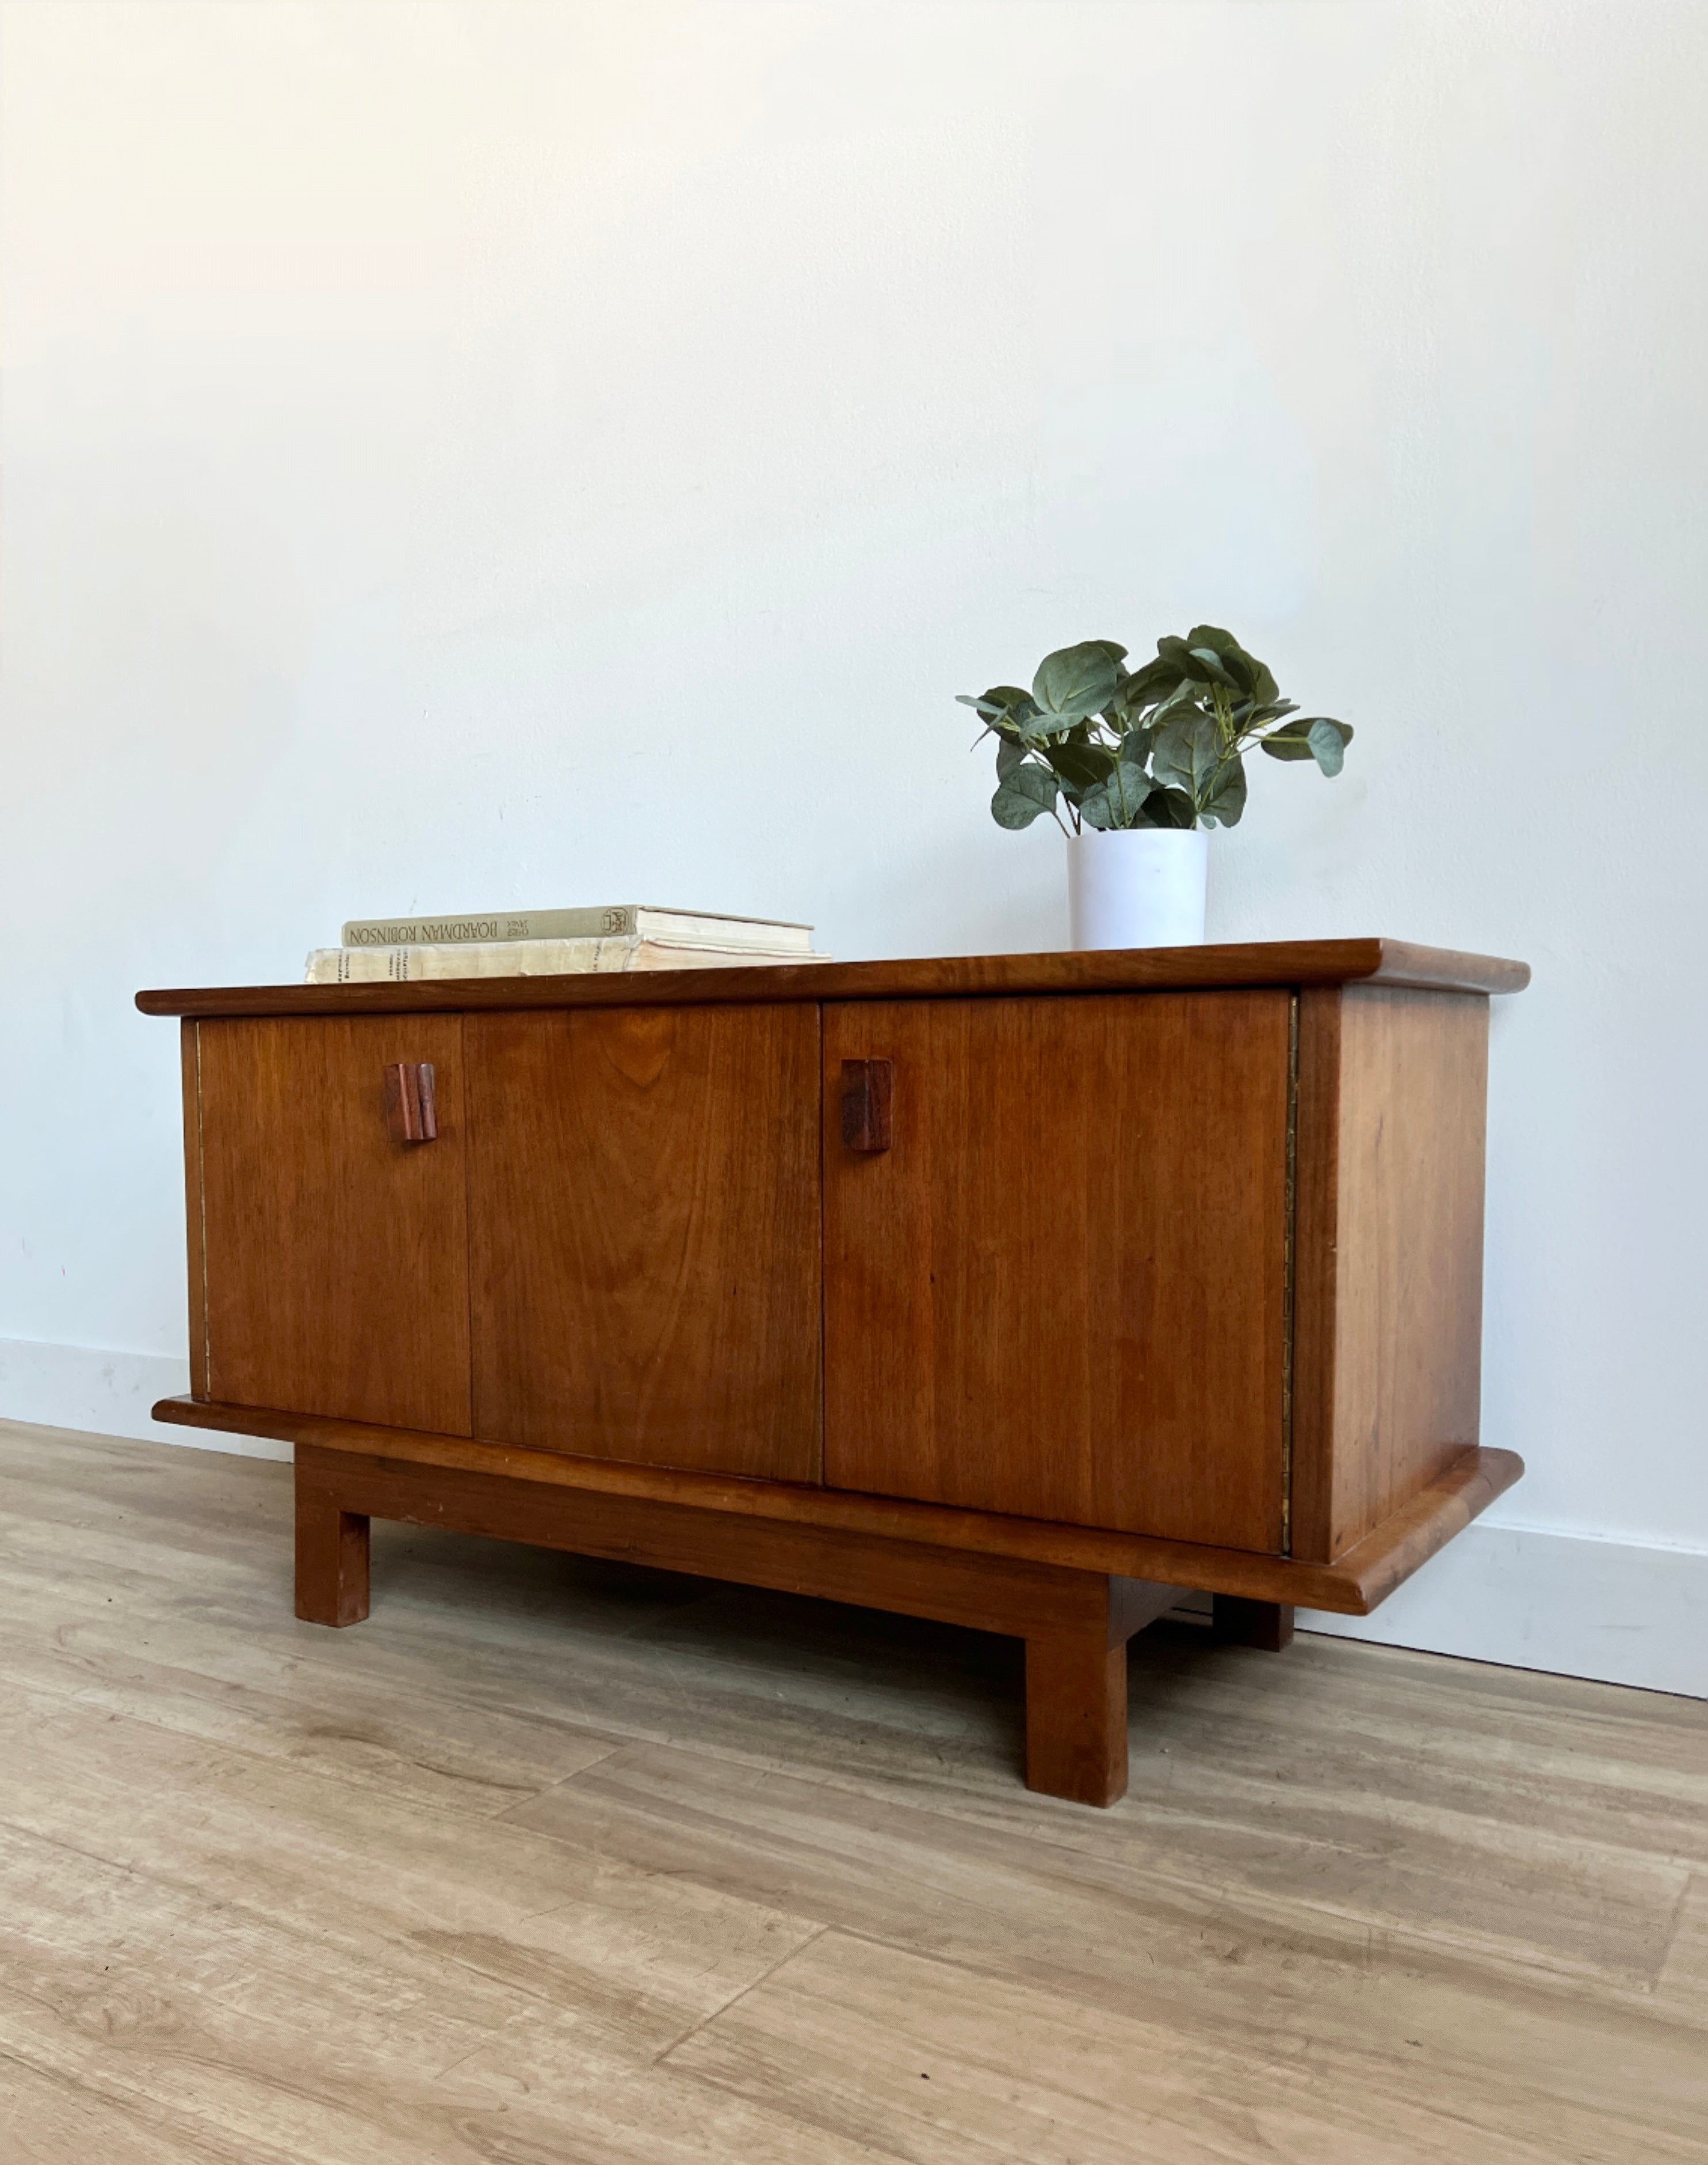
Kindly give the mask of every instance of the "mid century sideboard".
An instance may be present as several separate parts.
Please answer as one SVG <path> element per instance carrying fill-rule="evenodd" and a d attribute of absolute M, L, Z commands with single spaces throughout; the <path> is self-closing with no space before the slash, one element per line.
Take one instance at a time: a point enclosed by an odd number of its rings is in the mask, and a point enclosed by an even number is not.
<path fill-rule="evenodd" d="M 143 1012 L 182 1018 L 192 1388 L 156 1418 L 295 1444 L 298 1615 L 331 1625 L 366 1616 L 371 1517 L 445 1526 L 954 1621 L 1025 1639 L 1027 1782 L 1056 1795 L 1108 1804 L 1126 1784 L 1125 1641 L 1189 1589 L 1209 1590 L 1222 1636 L 1278 1649 L 1296 1605 L 1365 1615 L 1522 1472 L 1516 1456 L 1478 1445 L 1484 1109 L 1489 996 L 1522 988 L 1523 964 L 1366 940 L 508 980 L 143 993 Z"/>

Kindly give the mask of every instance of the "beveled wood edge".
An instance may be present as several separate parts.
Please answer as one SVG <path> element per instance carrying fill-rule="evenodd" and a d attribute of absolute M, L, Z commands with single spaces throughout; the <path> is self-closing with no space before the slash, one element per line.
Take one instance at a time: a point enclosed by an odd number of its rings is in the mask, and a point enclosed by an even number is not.
<path fill-rule="evenodd" d="M 176 1397 L 156 1404 L 152 1418 L 166 1424 L 239 1433 L 418 1465 L 460 1469 L 572 1488 L 644 1498 L 730 1514 L 804 1523 L 950 1549 L 963 1550 L 1352 1615 L 1365 1615 L 1521 1476 L 1524 1467 L 1516 1453 L 1473 1449 L 1345 1557 L 1327 1564 L 799 1485 L 640 1467 L 406 1430 Z"/>
<path fill-rule="evenodd" d="M 199 1022 L 187 1017 L 181 1023 L 181 1067 L 187 1265 L 187 1283 L 192 1395 L 209 1396 L 212 1388 L 208 1300 L 201 1116 Z"/>
<path fill-rule="evenodd" d="M 1346 1613 L 1368 1614 L 1523 1476 L 1524 1462 L 1516 1452 L 1481 1446 L 1469 1450 L 1441 1476 L 1339 1557 L 1330 1569 L 1357 1584 L 1364 1606 Z"/>
<path fill-rule="evenodd" d="M 145 1014 L 203 1017 L 291 1016 L 646 1005 L 738 1004 L 929 997 L 967 997 L 1366 982 L 1498 994 L 1523 990 L 1531 973 L 1523 962 L 1370 938 L 1157 949 L 928 958 L 805 966 L 773 965 L 568 976 L 435 980 L 424 982 L 162 989 L 138 992 L 134 1003 Z"/>

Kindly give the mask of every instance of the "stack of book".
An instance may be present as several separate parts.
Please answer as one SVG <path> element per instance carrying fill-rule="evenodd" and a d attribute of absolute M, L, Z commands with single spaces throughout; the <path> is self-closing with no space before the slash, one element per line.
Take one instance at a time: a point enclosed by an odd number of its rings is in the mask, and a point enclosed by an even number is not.
<path fill-rule="evenodd" d="M 341 946 L 310 951 L 304 976 L 307 983 L 408 982 L 436 978 L 490 977 L 825 961 L 830 958 L 814 951 L 809 925 L 633 905 L 355 921 L 344 924 Z"/>

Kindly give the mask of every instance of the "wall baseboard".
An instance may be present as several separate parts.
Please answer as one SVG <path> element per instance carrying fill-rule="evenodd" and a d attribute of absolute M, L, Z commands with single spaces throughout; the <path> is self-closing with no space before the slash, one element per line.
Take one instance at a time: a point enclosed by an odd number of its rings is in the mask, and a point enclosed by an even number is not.
<path fill-rule="evenodd" d="M 1300 1629 L 1708 1699 L 1708 1552 L 1637 1544 L 1484 1521 L 1474 1523 L 1367 1619 L 1299 1611 Z"/>
<path fill-rule="evenodd" d="M 1708 1552 L 1638 1545 L 1482 1521 L 1472 1526 L 1367 1620 L 1299 1611 L 1300 1629 L 1708 1699 Z M 0 1338 L 0 1419 L 287 1461 L 292 1449 L 274 1441 L 160 1426 L 148 1417 L 152 1402 L 188 1390 L 187 1364 L 166 1356 Z"/>
<path fill-rule="evenodd" d="M 289 1462 L 293 1447 L 276 1441 L 172 1428 L 151 1421 L 149 1409 L 157 1399 L 188 1392 L 188 1362 L 170 1356 L 0 1337 L 0 1417 L 32 1425 L 86 1430 L 109 1436 L 223 1450 L 242 1455 Z"/>

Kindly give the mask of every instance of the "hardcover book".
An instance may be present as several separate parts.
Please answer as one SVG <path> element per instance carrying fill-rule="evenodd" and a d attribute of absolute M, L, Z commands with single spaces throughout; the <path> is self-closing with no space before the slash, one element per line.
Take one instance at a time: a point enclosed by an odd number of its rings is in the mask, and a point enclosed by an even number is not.
<path fill-rule="evenodd" d="M 498 912 L 350 921 L 342 928 L 342 946 L 353 949 L 488 944 L 501 942 L 620 938 L 658 939 L 681 946 L 747 949 L 804 956 L 811 952 L 811 925 L 629 904 L 587 908 Z"/>
<path fill-rule="evenodd" d="M 604 938 L 540 938 L 525 940 L 350 946 L 314 950 L 308 956 L 303 982 L 312 984 L 422 981 L 437 979 L 672 970 L 686 968 L 820 963 L 831 958 L 808 949 L 771 952 L 751 947 L 714 947 L 616 935 Z"/>

